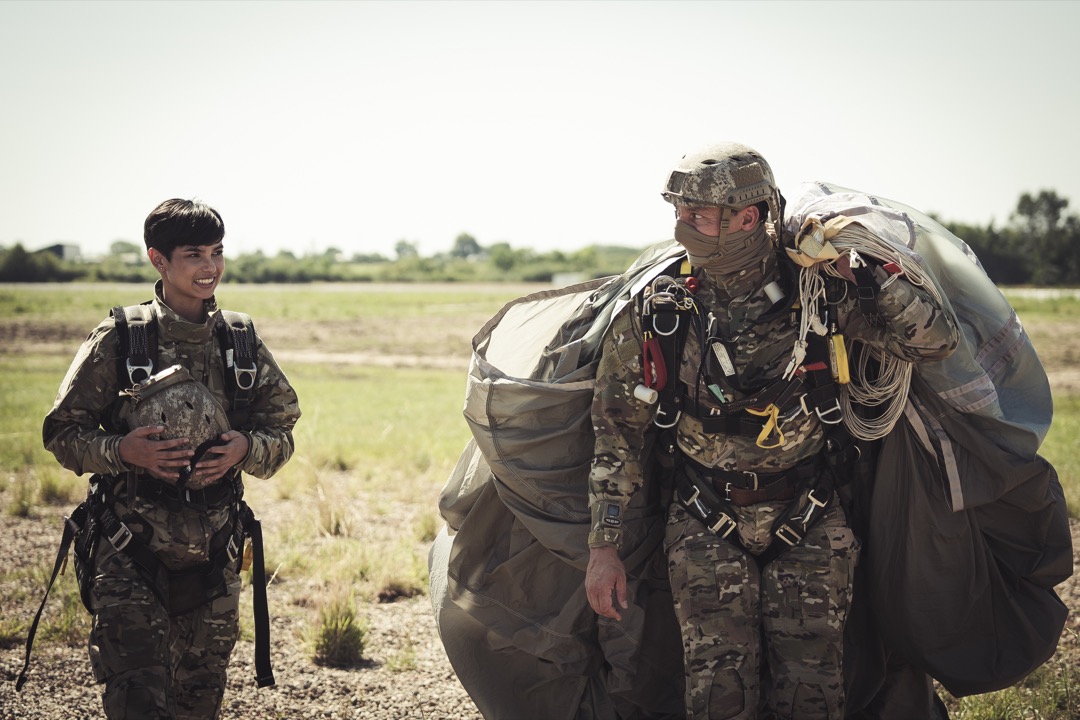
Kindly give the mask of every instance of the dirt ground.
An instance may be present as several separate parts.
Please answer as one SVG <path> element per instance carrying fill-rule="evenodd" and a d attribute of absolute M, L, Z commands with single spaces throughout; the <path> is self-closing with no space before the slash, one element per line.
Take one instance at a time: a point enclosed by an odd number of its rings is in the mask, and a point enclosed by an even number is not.
<path fill-rule="evenodd" d="M 367 606 L 363 610 L 371 623 L 368 659 L 362 667 L 344 670 L 315 666 L 300 638 L 301 613 L 275 613 L 272 628 L 276 687 L 258 690 L 253 683 L 253 644 L 241 640 L 233 656 L 222 718 L 401 718 L 469 720 L 480 716 L 454 675 L 438 637 L 428 599 L 424 596 Z M 302 338 L 287 324 L 260 323 L 260 331 L 283 363 L 330 361 L 337 363 L 376 364 L 466 369 L 469 359 L 469 338 L 486 318 L 472 319 L 452 328 L 433 321 L 430 327 L 409 326 L 409 335 L 390 342 L 395 351 L 359 344 L 358 338 L 384 336 L 394 328 L 349 327 L 347 331 L 333 324 L 308 324 Z M 38 643 L 28 685 L 16 696 L 13 682 L 23 664 L 22 644 L 0 647 L 0 669 L 6 682 L 0 683 L 0 720 L 101 717 L 99 688 L 93 683 L 84 646 Z M 10 569 L 52 567 L 65 507 L 39 507 L 29 519 L 0 514 L 0 525 Z M 1049 326 L 1033 325 L 1027 327 L 1047 369 L 1055 394 L 1080 392 L 1080 318 Z M 69 355 L 73 352 L 71 337 L 83 337 L 87 328 L 52 327 L 46 330 L 0 320 L 0 352 L 42 352 Z M 0 609 L 5 620 L 31 618 L 41 597 L 38 589 L 0 586 L 0 598 L 19 598 Z M 1055 659 L 1080 664 L 1080 622 L 1074 613 L 1068 622 Z M 271 586 L 271 606 L 303 606 L 312 588 L 286 584 Z M 1080 586 L 1075 576 L 1059 587 L 1059 594 L 1071 610 L 1080 609 Z M 287 501 L 257 508 L 266 523 L 290 511 Z M 1075 562 L 1080 562 L 1080 521 L 1072 521 Z M 411 657 L 403 669 L 396 659 Z"/>

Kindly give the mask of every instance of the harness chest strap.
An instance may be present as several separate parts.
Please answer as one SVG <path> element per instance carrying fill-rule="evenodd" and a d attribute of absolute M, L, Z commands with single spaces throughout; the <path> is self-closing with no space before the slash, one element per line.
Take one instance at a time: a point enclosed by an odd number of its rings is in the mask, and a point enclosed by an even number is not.
<path fill-rule="evenodd" d="M 830 337 L 811 335 L 808 339 L 805 356 L 797 371 L 788 379 L 781 377 L 760 390 L 737 401 L 727 401 L 722 410 L 700 404 L 690 394 L 678 371 L 691 321 L 692 309 L 674 304 L 643 301 L 641 312 L 644 337 L 642 356 L 645 388 L 657 391 L 654 424 L 661 428 L 674 427 L 682 412 L 687 412 L 701 423 L 704 433 L 735 434 L 757 438 L 757 444 L 765 448 L 778 447 L 784 443 L 783 422 L 803 412 L 814 411 L 822 424 L 831 425 L 841 422 L 836 354 Z M 692 294 L 690 266 L 684 261 L 680 269 L 680 277 L 686 276 L 686 287 Z"/>

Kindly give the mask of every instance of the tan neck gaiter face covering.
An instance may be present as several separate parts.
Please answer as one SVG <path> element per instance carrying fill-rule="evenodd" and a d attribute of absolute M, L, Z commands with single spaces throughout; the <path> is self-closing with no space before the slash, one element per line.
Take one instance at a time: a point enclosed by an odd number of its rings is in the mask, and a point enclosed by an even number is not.
<path fill-rule="evenodd" d="M 718 277 L 731 277 L 745 270 L 760 267 L 760 261 L 772 252 L 772 242 L 767 233 L 765 223 L 759 223 L 753 230 L 730 233 L 723 237 L 723 248 L 718 247 L 721 241 L 720 237 L 704 235 L 688 224 L 680 221 L 676 223 L 674 237 L 686 250 L 693 266 L 703 268 L 711 275 Z"/>

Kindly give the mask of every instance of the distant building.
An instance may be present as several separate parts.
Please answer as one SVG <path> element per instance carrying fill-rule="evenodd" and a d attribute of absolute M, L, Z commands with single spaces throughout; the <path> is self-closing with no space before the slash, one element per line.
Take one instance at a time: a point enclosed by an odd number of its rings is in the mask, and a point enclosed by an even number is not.
<path fill-rule="evenodd" d="M 35 251 L 35 254 L 46 253 L 50 253 L 54 255 L 59 259 L 63 261 L 82 262 L 82 257 L 80 247 L 74 244 L 55 244 Z"/>

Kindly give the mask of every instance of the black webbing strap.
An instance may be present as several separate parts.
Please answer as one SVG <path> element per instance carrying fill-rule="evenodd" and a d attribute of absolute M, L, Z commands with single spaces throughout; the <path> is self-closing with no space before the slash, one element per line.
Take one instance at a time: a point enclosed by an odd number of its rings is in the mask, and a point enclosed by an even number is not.
<path fill-rule="evenodd" d="M 809 389 L 806 393 L 806 405 L 817 413 L 819 420 L 826 425 L 839 424 L 842 419 L 842 411 L 839 403 L 840 389 L 834 378 L 827 337 L 811 333 L 807 338 L 807 355 L 804 366 L 808 369 L 804 373 L 804 378 Z"/>
<path fill-rule="evenodd" d="M 806 492 L 801 493 L 784 509 L 771 529 L 772 540 L 763 552 L 755 555 L 749 552 L 736 531 L 737 521 L 733 507 L 705 480 L 691 478 L 679 468 L 675 470 L 675 499 L 693 517 L 718 536 L 737 546 L 763 568 L 783 553 L 801 543 L 806 533 L 823 515 L 823 511 L 832 500 L 832 474 L 824 470 L 818 464 L 819 471 L 806 483 Z"/>
<path fill-rule="evenodd" d="M 864 263 L 856 267 L 850 267 L 856 280 L 858 308 L 872 326 L 884 326 L 884 319 L 880 312 L 877 301 L 877 297 L 880 287 L 874 275 L 871 267 Z"/>
<path fill-rule="evenodd" d="M 21 691 L 26 681 L 30 663 L 32 647 L 40 619 L 52 587 L 61 569 L 65 564 L 70 545 L 78 529 L 85 524 L 87 512 L 87 503 L 85 502 L 78 506 L 71 516 L 65 518 L 63 534 L 46 591 L 29 630 L 26 642 L 25 660 L 16 682 L 16 692 Z"/>
<path fill-rule="evenodd" d="M 252 544 L 252 573 L 253 607 L 255 626 L 255 662 L 257 687 L 266 687 L 276 685 L 272 670 L 269 645 L 269 617 L 267 597 L 267 584 L 265 574 L 261 522 L 255 518 L 250 508 L 243 504 L 243 516 L 244 528 Z"/>
<path fill-rule="evenodd" d="M 148 304 L 129 306 L 115 306 L 111 312 L 116 328 L 120 347 L 119 360 L 120 364 L 119 377 L 127 377 L 133 386 L 153 375 L 153 362 L 149 340 L 148 326 L 153 320 L 153 315 Z"/>
<path fill-rule="evenodd" d="M 219 340 L 224 355 L 225 375 L 224 379 L 231 399 L 229 414 L 230 424 L 235 429 L 244 429 L 248 414 L 248 410 L 256 383 L 257 371 L 254 329 L 251 317 L 243 313 L 222 310 L 221 315 L 223 320 L 218 326 L 220 335 Z"/>

